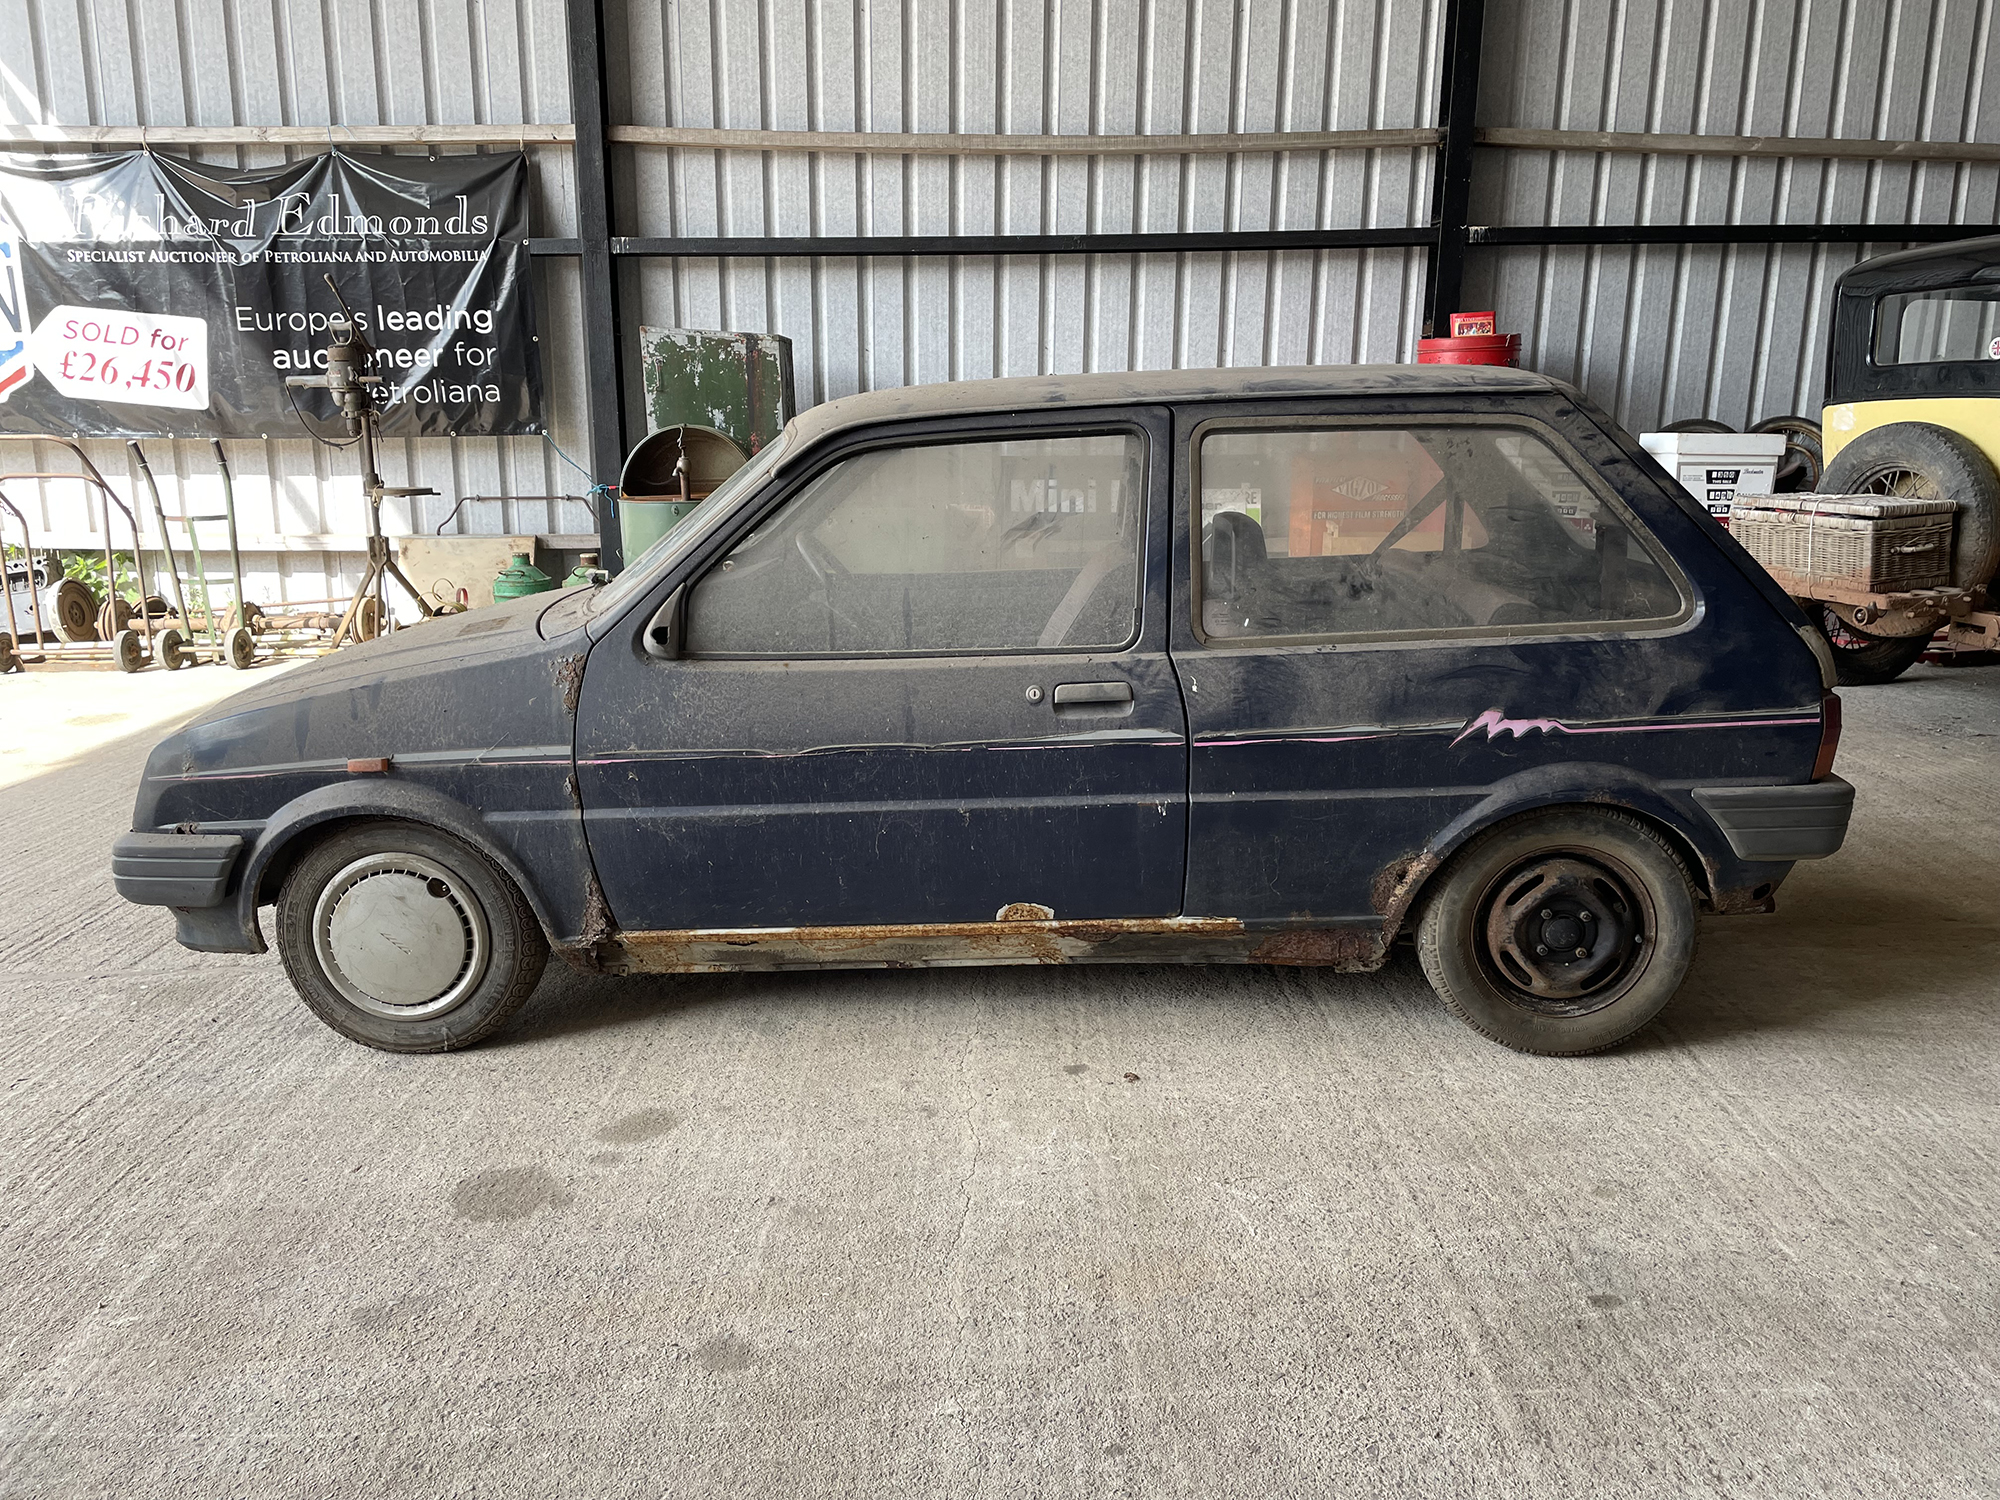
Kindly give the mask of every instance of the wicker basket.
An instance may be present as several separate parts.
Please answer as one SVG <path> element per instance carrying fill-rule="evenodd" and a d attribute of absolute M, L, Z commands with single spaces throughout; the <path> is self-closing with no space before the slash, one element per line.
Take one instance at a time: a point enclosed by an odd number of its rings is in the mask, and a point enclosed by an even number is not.
<path fill-rule="evenodd" d="M 1792 595 L 1813 598 L 1818 588 L 1827 585 L 1877 595 L 1948 586 L 1950 579 L 1954 502 L 1859 495 L 1761 496 L 1737 501 L 1731 511 L 1731 533 Z"/>

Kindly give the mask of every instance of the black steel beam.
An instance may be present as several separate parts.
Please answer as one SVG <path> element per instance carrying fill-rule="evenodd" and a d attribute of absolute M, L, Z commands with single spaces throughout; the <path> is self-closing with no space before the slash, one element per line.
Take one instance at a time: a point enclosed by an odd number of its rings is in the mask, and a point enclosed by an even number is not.
<path fill-rule="evenodd" d="M 1582 246 L 1740 244 L 1835 244 L 1940 242 L 2000 234 L 2000 226 L 1969 224 L 1750 224 L 1726 225 L 1473 226 L 1469 231 L 1470 244 L 1496 246 Z"/>
<path fill-rule="evenodd" d="M 594 482 L 616 485 L 626 449 L 624 385 L 617 272 L 612 257 L 613 195 L 608 146 L 609 127 L 602 0 L 565 0 L 569 50 L 568 61 L 575 135 L 574 158 L 578 234 L 570 243 L 579 259 L 582 346 L 588 429 L 587 460 Z M 615 572 L 623 563 L 614 503 L 604 490 L 592 493 L 603 565 Z"/>
<path fill-rule="evenodd" d="M 689 238 L 618 237 L 612 241 L 611 254 L 620 257 L 747 257 L 988 256 L 1280 251 L 1428 245 L 1434 237 L 1428 227 L 1389 228 L 1028 235 L 852 236 Z"/>
<path fill-rule="evenodd" d="M 610 242 L 611 258 L 700 258 L 942 256 L 1219 252 L 1435 246 L 1437 232 L 1430 226 L 1339 230 L 1016 236 L 854 237 L 750 237 L 698 239 L 615 237 Z M 2000 224 L 1749 224 L 1729 225 L 1467 226 L 1466 239 L 1471 246 L 1813 243 L 1932 243 L 2000 234 Z M 580 255 L 583 241 L 575 238 L 535 238 L 528 241 L 531 255 L 560 258 Z"/>
<path fill-rule="evenodd" d="M 1434 159 L 1432 203 L 1432 248 L 1425 282 L 1426 336 L 1448 336 L 1450 315 L 1460 309 L 1468 227 L 1476 111 L 1484 30 L 1484 0 L 1448 0 L 1442 42 L 1439 126 L 1443 134 Z"/>

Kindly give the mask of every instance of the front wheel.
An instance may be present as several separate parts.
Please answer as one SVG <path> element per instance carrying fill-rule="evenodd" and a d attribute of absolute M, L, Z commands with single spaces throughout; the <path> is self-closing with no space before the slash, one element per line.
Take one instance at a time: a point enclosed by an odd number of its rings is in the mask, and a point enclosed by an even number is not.
<path fill-rule="evenodd" d="M 1449 865 L 1419 924 L 1417 947 L 1424 973 L 1448 1008 L 1474 1029 L 1514 1050 L 1543 1055 L 1579 1055 L 1614 1047 L 1649 1024 L 1679 988 L 1694 959 L 1697 919 L 1691 877 L 1677 853 L 1651 825 L 1618 810 L 1577 808 L 1521 815 L 1479 835 Z"/>
<path fill-rule="evenodd" d="M 515 885 L 484 856 L 453 837 L 419 825 L 380 820 L 343 829 L 312 848 L 286 877 L 277 907 L 278 948 L 288 975 L 308 1007 L 332 1028 L 365 1045 L 396 1052 L 435 1052 L 470 1046 L 499 1030 L 524 1004 L 540 978 L 549 950 L 538 921 Z"/>

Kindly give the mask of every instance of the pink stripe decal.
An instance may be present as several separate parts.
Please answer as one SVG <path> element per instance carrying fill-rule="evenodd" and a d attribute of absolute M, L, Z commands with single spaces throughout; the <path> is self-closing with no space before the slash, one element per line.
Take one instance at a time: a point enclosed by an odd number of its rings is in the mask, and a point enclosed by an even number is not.
<path fill-rule="evenodd" d="M 1506 734 L 1518 739 L 1529 733 L 1572 735 L 1609 735 L 1691 730 L 1719 730 L 1776 727 L 1818 726 L 1819 716 L 1722 719 L 1684 719 L 1616 724 L 1571 725 L 1556 719 L 1507 719 L 1496 707 L 1477 716 L 1457 732 L 1449 743 L 1454 746 L 1483 728 L 1489 741 Z M 1407 729 L 1387 729 L 1336 734 L 1268 735 L 1224 739 L 1196 739 L 1195 748 L 1222 748 L 1286 744 L 1338 744 L 1401 736 L 1446 732 L 1432 725 Z"/>

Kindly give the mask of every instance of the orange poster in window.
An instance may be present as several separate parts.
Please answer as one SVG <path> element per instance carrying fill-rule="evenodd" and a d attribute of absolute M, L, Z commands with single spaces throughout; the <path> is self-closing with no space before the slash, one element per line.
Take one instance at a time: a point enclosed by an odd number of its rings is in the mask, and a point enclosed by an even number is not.
<path fill-rule="evenodd" d="M 1330 451 L 1303 454 L 1293 463 L 1288 552 L 1294 557 L 1362 554 L 1373 551 L 1404 518 L 1411 504 L 1424 498 L 1443 476 L 1421 444 L 1408 434 L 1371 432 L 1348 435 Z M 1410 533 L 1409 547 L 1434 551 L 1441 543 L 1444 519 L 1441 506 Z"/>

